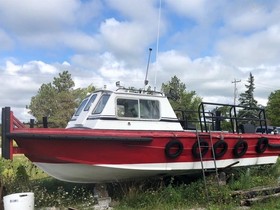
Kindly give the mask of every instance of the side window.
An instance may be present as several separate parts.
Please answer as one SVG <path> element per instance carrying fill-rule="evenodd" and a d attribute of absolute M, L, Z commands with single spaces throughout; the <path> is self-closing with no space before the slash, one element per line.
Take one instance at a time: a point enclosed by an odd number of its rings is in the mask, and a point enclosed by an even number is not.
<path fill-rule="evenodd" d="M 110 94 L 103 94 L 99 101 L 97 106 L 96 107 L 95 112 L 94 110 L 93 114 L 100 114 L 103 110 L 110 96 Z"/>
<path fill-rule="evenodd" d="M 138 100 L 130 99 L 124 99 L 118 98 L 117 101 L 117 116 L 120 117 L 138 118 L 139 114 L 138 107 Z"/>
<path fill-rule="evenodd" d="M 140 117 L 143 119 L 158 119 L 160 118 L 159 107 L 159 102 L 154 100 L 140 100 Z"/>
<path fill-rule="evenodd" d="M 75 113 L 75 116 L 79 116 L 79 115 L 85 106 L 89 99 L 90 98 L 85 98 L 87 99 L 84 99 L 78 108 Z"/>
<path fill-rule="evenodd" d="M 92 95 L 92 96 L 87 104 L 84 109 L 84 111 L 88 111 L 89 110 L 97 95 L 96 94 Z"/>

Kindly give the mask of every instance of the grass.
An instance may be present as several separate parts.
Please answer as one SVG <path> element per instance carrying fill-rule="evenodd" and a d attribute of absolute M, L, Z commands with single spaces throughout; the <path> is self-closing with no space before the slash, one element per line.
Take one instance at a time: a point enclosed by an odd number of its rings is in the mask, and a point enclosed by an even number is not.
<path fill-rule="evenodd" d="M 191 177 L 162 178 L 153 178 L 120 183 L 112 183 L 108 185 L 108 191 L 114 202 L 114 209 L 119 210 L 128 210 L 137 209 L 142 210 L 159 209 L 163 210 L 178 209 L 205 208 L 213 210 L 226 209 L 235 209 L 239 206 L 241 197 L 236 196 L 232 196 L 234 190 L 248 189 L 259 186 L 273 186 L 278 185 L 278 178 L 280 174 L 280 162 L 274 165 L 258 166 L 247 168 L 239 168 L 233 169 L 227 173 L 227 184 L 222 186 L 218 185 L 215 178 L 212 175 L 207 177 L 208 194 L 206 193 L 203 180 L 200 175 Z M 0 167 L 1 179 L 5 186 L 7 194 L 33 191 L 35 196 L 35 208 L 50 207 L 60 207 L 60 209 L 71 207 L 84 210 L 93 208 L 94 202 L 94 198 L 93 185 L 87 184 L 75 184 L 59 181 L 50 177 L 35 166 L 23 156 L 15 156 L 14 161 L 0 159 Z M 272 199 L 265 202 L 259 203 L 252 206 L 251 209 L 256 210 L 265 209 L 269 210 L 280 209 L 280 200 L 276 199 Z"/>
<path fill-rule="evenodd" d="M 1 159 L 0 162 L 0 170 L 2 183 L 4 183 L 5 189 L 5 194 L 10 194 L 22 192 L 34 192 L 35 200 L 35 207 L 39 208 L 44 207 L 54 207 L 54 206 L 62 208 L 72 206 L 78 206 L 83 209 L 92 206 L 94 202 L 93 195 L 93 185 L 77 184 L 64 182 L 54 179 L 50 177 L 41 170 L 32 164 L 28 159 L 21 155 L 17 155 L 19 156 L 15 156 L 13 161 Z"/>

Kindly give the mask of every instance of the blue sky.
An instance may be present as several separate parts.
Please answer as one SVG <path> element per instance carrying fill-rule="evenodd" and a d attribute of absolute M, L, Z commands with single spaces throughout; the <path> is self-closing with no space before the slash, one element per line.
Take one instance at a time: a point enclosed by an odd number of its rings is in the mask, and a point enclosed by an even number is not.
<path fill-rule="evenodd" d="M 149 76 L 150 85 L 159 89 L 162 83 L 170 80 L 172 76 L 177 75 L 186 85 L 188 90 L 194 90 L 205 101 L 227 103 L 233 103 L 233 79 L 242 80 L 237 85 L 239 93 L 243 92 L 251 71 L 255 79 L 255 97 L 261 105 L 265 105 L 271 92 L 279 89 L 280 47 L 280 0 L 234 0 L 230 1 L 214 0 L 91 0 L 84 1 L 74 0 L 47 0 L 43 1 L 31 0 L 0 0 L 0 78 L 2 85 L 0 106 L 11 106 L 22 121 L 30 117 L 25 108 L 30 102 L 31 97 L 35 95 L 42 84 L 50 82 L 63 70 L 67 70 L 71 73 L 77 87 L 86 87 L 91 84 L 101 89 L 104 85 L 113 90 L 115 82 L 119 80 L 126 86 L 143 87 L 149 48 L 153 48 Z M 161 3 L 160 35 L 158 40 L 159 4 Z M 159 49 L 156 53 L 157 40 L 159 43 Z"/>

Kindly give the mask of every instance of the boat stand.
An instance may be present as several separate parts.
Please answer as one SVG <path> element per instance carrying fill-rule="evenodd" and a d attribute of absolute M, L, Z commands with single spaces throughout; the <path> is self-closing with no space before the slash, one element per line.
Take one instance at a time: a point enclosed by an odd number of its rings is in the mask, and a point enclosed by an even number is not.
<path fill-rule="evenodd" d="M 93 209 L 96 210 L 104 210 L 113 209 L 110 206 L 111 200 L 111 196 L 110 198 L 107 189 L 107 185 L 105 184 L 97 183 L 99 184 L 95 184 L 94 189 L 94 200 L 96 204 L 95 204 Z"/>

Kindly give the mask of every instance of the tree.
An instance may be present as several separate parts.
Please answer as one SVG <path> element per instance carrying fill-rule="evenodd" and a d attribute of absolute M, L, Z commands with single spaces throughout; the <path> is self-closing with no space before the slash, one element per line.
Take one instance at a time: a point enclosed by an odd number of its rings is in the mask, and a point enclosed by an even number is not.
<path fill-rule="evenodd" d="M 269 95 L 267 106 L 266 109 L 267 117 L 272 125 L 280 125 L 280 105 L 279 107 L 280 101 L 280 90 L 277 90 L 273 92 Z"/>
<path fill-rule="evenodd" d="M 54 79 L 53 84 L 56 89 L 58 92 L 71 91 L 75 85 L 75 84 L 71 77 L 71 74 L 68 73 L 68 71 L 64 71 L 61 73 L 59 73 L 59 77 L 54 77 Z"/>
<path fill-rule="evenodd" d="M 170 103 L 174 110 L 181 110 L 188 114 L 187 116 L 189 121 L 196 120 L 198 119 L 197 112 L 197 111 L 198 107 L 202 100 L 201 98 L 197 96 L 195 91 L 187 91 L 186 89 L 186 85 L 180 81 L 180 79 L 175 76 L 170 79 L 172 80 L 167 83 L 162 83 L 161 91 L 165 93 L 168 96 Z M 181 117 L 183 116 L 178 116 Z"/>
<path fill-rule="evenodd" d="M 41 120 L 41 118 L 47 116 L 51 127 L 66 127 L 67 123 L 71 118 L 76 108 L 81 101 L 85 96 L 87 91 L 92 91 L 95 89 L 92 85 L 87 88 L 74 90 L 75 84 L 71 77 L 71 74 L 67 71 L 63 71 L 58 77 L 54 77 L 53 83 L 44 84 L 39 88 L 37 95 L 32 97 L 31 101 L 29 106 L 30 112 L 37 120 Z"/>
<path fill-rule="evenodd" d="M 245 92 L 240 94 L 239 101 L 240 102 L 239 105 L 248 107 L 249 108 L 245 108 L 239 111 L 238 116 L 241 118 L 256 118 L 258 115 L 258 111 L 255 109 L 253 108 L 258 108 L 258 103 L 254 98 L 254 91 L 255 87 L 254 82 L 254 77 L 250 71 L 250 74 L 248 80 L 247 79 L 248 84 L 244 84 L 247 89 Z M 247 121 L 243 121 L 247 123 L 255 123 L 250 120 Z"/>
<path fill-rule="evenodd" d="M 240 102 L 239 105 L 244 106 L 245 106 L 253 108 L 258 107 L 257 103 L 258 103 L 254 98 L 254 91 L 255 87 L 254 82 L 254 77 L 250 71 L 250 74 L 248 80 L 247 79 L 248 84 L 245 84 L 245 86 L 247 89 L 245 92 L 240 94 L 239 101 Z"/>
<path fill-rule="evenodd" d="M 167 83 L 162 83 L 161 91 L 165 93 L 168 97 L 171 104 L 174 110 L 196 110 L 198 106 L 201 102 L 202 100 L 201 98 L 197 96 L 195 91 L 187 91 L 186 89 L 186 85 L 180 81 L 180 80 L 176 75 Z"/>
<path fill-rule="evenodd" d="M 53 87 L 51 83 L 47 83 L 49 84 L 42 84 L 36 96 L 34 96 L 31 98 L 31 102 L 28 108 L 30 109 L 30 113 L 38 119 L 42 119 L 42 117 L 47 116 L 47 117 L 55 115 L 54 114 L 54 110 L 56 106 L 56 91 L 54 87 Z"/>

